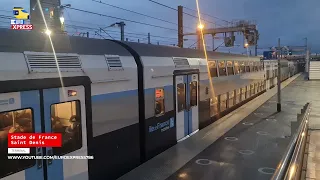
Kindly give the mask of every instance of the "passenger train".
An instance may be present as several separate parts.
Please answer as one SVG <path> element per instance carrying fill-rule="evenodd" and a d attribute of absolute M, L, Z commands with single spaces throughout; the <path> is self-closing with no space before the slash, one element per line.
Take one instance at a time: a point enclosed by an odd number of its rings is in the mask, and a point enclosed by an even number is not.
<path fill-rule="evenodd" d="M 208 52 L 208 63 L 204 57 L 203 51 L 137 43 L 95 39 L 54 34 L 50 37 L 42 33 L 0 30 L 0 162 L 5 165 L 0 170 L 0 179 L 13 180 L 72 180 L 99 179 L 108 180 L 117 178 L 169 148 L 199 131 L 229 112 L 258 96 L 275 85 L 278 67 L 276 61 L 262 62 L 259 57 L 251 57 L 224 53 Z M 94 156 L 94 160 L 68 160 L 64 159 L 46 160 L 8 160 L 7 134 L 17 132 L 62 133 L 63 140 L 61 148 L 31 148 L 31 155 L 47 155 Z M 281 61 L 282 81 L 297 73 L 296 63 Z"/>

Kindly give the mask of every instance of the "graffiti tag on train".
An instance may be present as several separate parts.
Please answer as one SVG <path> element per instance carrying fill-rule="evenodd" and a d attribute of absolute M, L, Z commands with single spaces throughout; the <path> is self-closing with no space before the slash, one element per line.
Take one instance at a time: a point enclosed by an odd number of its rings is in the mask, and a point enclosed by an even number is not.
<path fill-rule="evenodd" d="M 174 120 L 172 117 L 171 119 L 166 121 L 162 123 L 157 123 L 157 125 L 153 126 L 149 126 L 149 133 L 156 131 L 160 129 L 161 129 L 161 132 L 163 132 L 169 129 L 174 127 Z"/>

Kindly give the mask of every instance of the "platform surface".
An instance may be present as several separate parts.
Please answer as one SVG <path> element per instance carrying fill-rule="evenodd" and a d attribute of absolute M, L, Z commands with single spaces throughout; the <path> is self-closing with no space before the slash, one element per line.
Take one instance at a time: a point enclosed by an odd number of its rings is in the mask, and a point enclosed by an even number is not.
<path fill-rule="evenodd" d="M 282 83 L 282 87 L 286 86 L 282 91 L 282 112 L 276 113 L 276 87 L 270 90 L 234 111 L 182 142 L 164 152 L 133 170 L 120 178 L 120 180 L 132 179 L 139 180 L 165 180 L 184 179 L 189 180 L 194 179 L 198 180 L 227 179 L 247 180 L 254 179 L 270 179 L 286 148 L 289 142 L 291 133 L 290 122 L 296 120 L 296 116 L 304 104 L 308 102 L 308 97 L 311 94 L 306 93 L 305 83 L 310 84 L 310 82 L 303 80 L 303 76 L 295 76 Z"/>

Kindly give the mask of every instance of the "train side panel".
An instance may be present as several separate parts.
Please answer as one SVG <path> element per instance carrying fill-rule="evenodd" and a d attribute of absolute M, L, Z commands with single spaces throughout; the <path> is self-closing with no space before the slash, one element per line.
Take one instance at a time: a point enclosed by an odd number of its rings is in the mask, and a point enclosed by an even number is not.
<path fill-rule="evenodd" d="M 132 56 L 111 56 L 114 64 L 117 60 L 119 65 L 110 68 L 110 64 L 106 63 L 106 57 L 102 55 L 97 56 L 87 55 L 81 56 L 84 70 L 90 78 L 92 82 L 92 110 L 93 118 L 92 122 L 93 132 L 93 140 L 91 150 L 95 159 L 94 161 L 90 161 L 90 178 L 97 179 L 104 177 L 108 179 L 113 179 L 117 178 L 140 164 L 140 149 L 138 103 L 137 70 L 136 64 Z"/>
<path fill-rule="evenodd" d="M 167 149 L 176 143 L 175 137 L 176 133 L 174 115 L 174 105 L 173 82 L 173 77 L 174 65 L 171 57 L 156 57 L 142 56 L 141 60 L 144 70 L 144 82 L 145 116 L 144 127 L 143 131 L 145 134 L 145 155 L 147 160 L 153 157 Z"/>

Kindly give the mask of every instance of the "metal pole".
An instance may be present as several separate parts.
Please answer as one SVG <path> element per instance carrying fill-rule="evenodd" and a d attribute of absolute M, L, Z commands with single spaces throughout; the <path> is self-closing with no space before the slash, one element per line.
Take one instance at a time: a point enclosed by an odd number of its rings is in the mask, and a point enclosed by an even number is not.
<path fill-rule="evenodd" d="M 121 41 L 124 41 L 124 29 L 125 23 L 124 22 L 120 22 L 121 36 Z"/>
<path fill-rule="evenodd" d="M 214 42 L 214 40 L 215 34 L 212 34 L 212 43 L 213 51 L 215 51 Z"/>
<path fill-rule="evenodd" d="M 89 32 L 87 32 L 87 38 L 89 38 Z"/>
<path fill-rule="evenodd" d="M 257 56 L 257 45 L 258 47 L 257 42 L 258 38 L 258 34 L 257 30 L 254 31 L 255 45 L 255 56 Z"/>
<path fill-rule="evenodd" d="M 178 6 L 178 47 L 183 48 L 183 8 L 182 6 Z"/>
<path fill-rule="evenodd" d="M 150 44 L 150 33 L 148 33 L 148 44 Z"/>
<path fill-rule="evenodd" d="M 280 39 L 279 37 L 278 42 L 278 54 L 277 52 L 278 58 L 278 70 L 277 83 L 278 87 L 277 85 L 278 93 L 277 92 L 278 97 L 277 108 L 277 112 L 281 112 L 281 80 L 280 82 L 281 72 L 280 60 L 281 56 L 280 58 L 281 54 Z"/>

